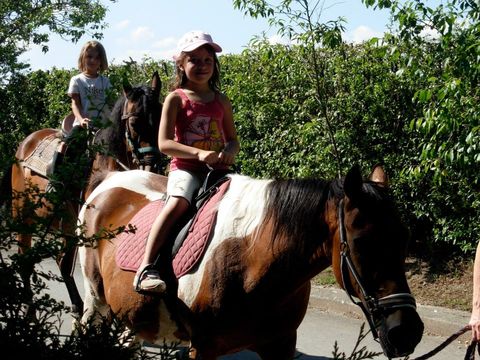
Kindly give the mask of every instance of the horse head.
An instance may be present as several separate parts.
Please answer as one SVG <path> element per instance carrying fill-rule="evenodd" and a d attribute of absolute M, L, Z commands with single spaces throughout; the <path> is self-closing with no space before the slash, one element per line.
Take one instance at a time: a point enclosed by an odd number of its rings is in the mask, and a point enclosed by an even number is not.
<path fill-rule="evenodd" d="M 149 171 L 156 171 L 155 167 L 160 154 L 157 142 L 159 124 L 161 112 L 161 105 L 159 101 L 161 86 L 161 81 L 157 71 L 152 76 L 151 86 L 132 87 L 130 84 L 124 84 L 123 89 L 125 100 L 123 104 L 121 119 L 125 121 L 126 136 L 129 149 L 138 168 Z"/>
<path fill-rule="evenodd" d="M 421 339 L 423 331 L 423 324 L 416 310 L 416 304 L 408 286 L 404 269 L 408 232 L 402 224 L 388 193 L 388 179 L 382 167 L 376 167 L 370 176 L 370 180 L 364 182 L 359 169 L 355 167 L 348 172 L 343 182 L 344 196 L 338 204 L 337 228 L 336 237 L 339 259 L 333 260 L 335 274 L 338 282 L 345 290 L 355 303 L 360 306 L 367 318 L 374 337 L 379 339 L 385 354 L 388 358 L 404 356 L 411 354 Z"/>

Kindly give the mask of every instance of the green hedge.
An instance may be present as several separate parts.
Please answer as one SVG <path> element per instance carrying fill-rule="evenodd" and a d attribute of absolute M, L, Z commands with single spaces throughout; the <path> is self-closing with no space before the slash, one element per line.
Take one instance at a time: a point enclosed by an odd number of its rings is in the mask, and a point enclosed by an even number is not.
<path fill-rule="evenodd" d="M 479 94 L 477 73 L 464 68 L 465 61 L 474 61 L 473 54 L 446 69 L 444 62 L 447 56 L 452 58 L 464 50 L 465 44 L 455 47 L 453 39 L 448 47 L 440 48 L 433 43 L 418 44 L 414 47 L 397 39 L 395 44 L 386 42 L 382 46 L 374 40 L 360 45 L 343 44 L 332 49 L 317 49 L 319 79 L 317 83 L 308 65 L 306 49 L 301 46 L 270 45 L 259 40 L 241 54 L 221 56 L 222 88 L 232 101 L 241 147 L 238 163 L 242 173 L 257 177 L 314 177 L 334 178 L 354 164 L 359 163 L 366 173 L 377 162 L 384 164 L 390 176 L 392 188 L 402 214 L 413 233 L 412 251 L 428 254 L 442 252 L 470 254 L 480 237 L 480 205 L 478 171 L 479 160 Z M 0 89 L 0 129 L 3 135 L 0 140 L 2 165 L 11 160 L 17 143 L 29 133 L 40 128 L 57 126 L 70 107 L 66 92 L 68 80 L 76 71 L 53 69 L 49 71 L 38 71 L 15 76 L 8 85 Z M 133 63 L 111 67 L 108 74 L 119 96 L 124 78 L 135 84 L 148 82 L 153 71 L 158 70 L 162 76 L 164 96 L 173 72 L 173 64 L 145 59 L 141 64 Z"/>

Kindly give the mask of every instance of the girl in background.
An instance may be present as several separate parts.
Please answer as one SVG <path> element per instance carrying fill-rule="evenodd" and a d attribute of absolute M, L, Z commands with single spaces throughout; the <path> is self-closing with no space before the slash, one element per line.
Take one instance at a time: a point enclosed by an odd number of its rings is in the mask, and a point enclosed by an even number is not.
<path fill-rule="evenodd" d="M 65 141 L 61 143 L 52 160 L 52 166 L 49 172 L 51 175 L 55 170 L 55 168 L 61 164 L 67 147 L 71 145 L 74 149 L 74 155 L 85 152 L 87 146 L 86 141 L 82 135 L 83 129 L 87 128 L 93 119 L 106 120 L 109 115 L 109 109 L 107 103 L 107 91 L 111 88 L 111 84 L 108 78 L 100 73 L 108 69 L 108 63 L 105 49 L 100 42 L 92 40 L 84 44 L 80 52 L 78 59 L 78 68 L 81 72 L 71 78 L 68 89 L 68 95 L 71 99 L 71 106 L 72 112 L 75 118 L 72 129 L 65 137 Z"/>

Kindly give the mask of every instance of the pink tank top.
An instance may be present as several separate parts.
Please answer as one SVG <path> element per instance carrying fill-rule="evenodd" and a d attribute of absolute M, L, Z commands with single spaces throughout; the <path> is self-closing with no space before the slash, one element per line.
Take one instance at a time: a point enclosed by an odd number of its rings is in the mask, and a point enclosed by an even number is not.
<path fill-rule="evenodd" d="M 190 100 L 182 89 L 178 89 L 174 91 L 182 97 L 182 106 L 177 115 L 175 126 L 175 141 L 186 145 L 205 150 L 210 150 L 219 152 L 224 148 L 225 140 L 223 124 L 224 112 L 223 106 L 218 97 L 218 93 L 215 94 L 215 98 L 211 101 L 207 103 L 203 103 Z M 208 171 L 206 164 L 196 159 L 185 159 L 174 157 L 171 162 L 170 166 L 170 170 L 180 169 L 198 172 L 204 172 Z"/>

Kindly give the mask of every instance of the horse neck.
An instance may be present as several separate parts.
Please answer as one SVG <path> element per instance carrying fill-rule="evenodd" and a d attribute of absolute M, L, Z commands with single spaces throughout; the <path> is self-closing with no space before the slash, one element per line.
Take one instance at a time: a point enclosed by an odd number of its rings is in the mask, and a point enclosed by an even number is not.
<path fill-rule="evenodd" d="M 327 201 L 325 208 L 324 219 L 328 229 L 328 235 L 323 244 L 319 257 L 323 261 L 322 265 L 323 267 L 320 271 L 330 266 L 331 266 L 335 277 L 338 284 L 342 284 L 340 269 L 340 255 L 341 251 L 340 236 L 339 237 L 340 231 L 338 219 L 338 199 L 332 198 Z"/>
<path fill-rule="evenodd" d="M 108 151 L 109 155 L 102 153 L 97 153 L 94 164 L 97 169 L 113 171 L 118 170 L 126 170 L 119 162 L 131 170 L 133 162 L 126 143 L 125 132 L 125 126 L 121 118 L 121 112 L 116 110 L 112 115 L 112 125 L 99 131 L 96 136 L 95 141 L 96 144 L 105 144 L 106 150 Z"/>
<path fill-rule="evenodd" d="M 273 284 L 274 288 L 281 292 L 293 292 L 309 283 L 312 278 L 331 265 L 330 239 L 326 239 L 321 245 L 316 248 L 308 255 L 299 251 L 299 248 L 292 243 L 291 239 L 286 238 L 281 235 L 276 239 L 275 243 L 271 243 L 271 235 L 273 231 L 273 224 L 262 224 L 262 229 L 255 235 L 246 239 L 247 247 L 246 254 L 247 264 L 244 279 L 244 286 L 247 291 L 252 290 L 256 287 L 256 291 L 276 293 L 276 290 L 260 290 L 264 286 L 268 288 Z"/>

